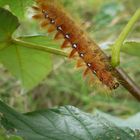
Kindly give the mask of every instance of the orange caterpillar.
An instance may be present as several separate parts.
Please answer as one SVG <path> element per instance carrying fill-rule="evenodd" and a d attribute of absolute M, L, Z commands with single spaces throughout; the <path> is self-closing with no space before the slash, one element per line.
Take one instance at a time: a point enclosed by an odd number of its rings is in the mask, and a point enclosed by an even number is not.
<path fill-rule="evenodd" d="M 46 28 L 49 24 L 48 32 L 58 31 L 57 32 L 54 39 L 58 39 L 62 37 L 63 34 L 64 42 L 61 47 L 62 48 L 67 48 L 71 46 L 68 44 L 71 44 L 72 50 L 69 56 L 71 59 L 77 52 L 79 55 L 79 59 L 76 66 L 80 67 L 82 63 L 86 64 L 86 69 L 83 75 L 92 74 L 93 77 L 93 73 L 98 77 L 101 82 L 111 89 L 116 89 L 119 85 L 119 84 L 114 76 L 114 73 L 112 68 L 107 57 L 106 56 L 95 42 L 92 41 L 83 30 L 80 29 L 80 28 L 72 18 L 61 8 L 56 5 L 53 0 L 37 0 L 37 7 L 34 6 L 33 8 L 36 12 L 36 15 L 33 16 L 34 19 L 38 19 L 41 23 L 41 27 Z"/>

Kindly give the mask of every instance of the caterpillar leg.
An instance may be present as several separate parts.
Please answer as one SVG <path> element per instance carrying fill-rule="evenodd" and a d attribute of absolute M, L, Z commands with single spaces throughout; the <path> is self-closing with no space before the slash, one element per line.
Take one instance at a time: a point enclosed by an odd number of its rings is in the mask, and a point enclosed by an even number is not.
<path fill-rule="evenodd" d="M 61 47 L 62 49 L 65 48 L 69 48 L 70 46 L 70 44 L 68 40 L 65 40 L 62 45 Z"/>
<path fill-rule="evenodd" d="M 85 64 L 82 59 L 78 59 L 77 62 L 76 66 L 77 68 L 85 66 Z"/>
<path fill-rule="evenodd" d="M 64 38 L 62 34 L 59 32 L 57 32 L 54 38 L 55 40 L 62 39 Z"/>
<path fill-rule="evenodd" d="M 73 49 L 70 54 L 69 57 L 69 58 L 73 58 L 75 55 L 77 51 L 74 49 Z"/>
<path fill-rule="evenodd" d="M 56 29 L 57 28 L 53 25 L 50 25 L 48 29 L 48 33 L 54 32 Z"/>
<path fill-rule="evenodd" d="M 49 25 L 49 21 L 47 20 L 45 20 L 41 22 L 41 27 L 43 28 L 48 26 Z"/>
<path fill-rule="evenodd" d="M 87 77 L 86 76 L 91 73 L 91 70 L 88 68 L 87 67 L 83 73 L 83 77 Z"/>

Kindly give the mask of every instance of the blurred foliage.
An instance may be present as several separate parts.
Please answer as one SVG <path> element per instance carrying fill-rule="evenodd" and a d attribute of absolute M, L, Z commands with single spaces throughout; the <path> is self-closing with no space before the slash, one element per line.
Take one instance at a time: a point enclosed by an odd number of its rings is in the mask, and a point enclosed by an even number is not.
<path fill-rule="evenodd" d="M 45 80 L 40 83 L 37 87 L 25 94 L 20 87 L 20 83 L 0 64 L 0 98 L 18 110 L 22 112 L 26 112 L 31 111 L 38 109 L 47 108 L 57 106 L 70 104 L 80 108 L 85 111 L 90 112 L 94 112 L 94 109 L 98 108 L 98 109 L 113 115 L 119 116 L 125 118 L 140 111 L 139 103 L 122 87 L 111 93 L 110 92 L 100 88 L 96 83 L 94 87 L 89 86 L 85 79 L 85 82 L 81 75 L 81 71 L 73 69 L 74 62 L 70 62 L 61 57 L 53 56 L 53 62 L 54 66 L 53 70 Z M 61 0 L 65 7 L 70 11 L 71 15 L 77 19 L 77 22 L 81 23 L 81 27 L 88 31 L 91 37 L 99 43 L 109 43 L 114 41 L 137 8 L 140 6 L 139 0 L 85 0 L 79 0 L 75 1 L 71 0 Z M 140 84 L 140 73 L 139 69 L 140 65 L 140 58 L 135 56 L 127 55 L 122 53 L 121 61 L 121 65 L 126 71 L 134 80 L 138 84 Z M 34 22 L 27 18 L 33 13 L 30 9 L 26 11 L 25 19 L 22 18 L 21 26 L 15 34 L 15 36 L 19 36 L 22 34 L 26 35 L 41 34 L 43 33 Z M 128 40 L 139 40 L 140 25 L 138 21 L 133 30 L 130 34 Z M 18 139 L 5 134 L 4 130 L 0 130 L 0 140 L 14 140 Z M 13 12 L 20 18 L 23 13 L 19 13 L 16 11 Z M 1 4 L 3 0 L 0 0 Z M 25 3 L 27 7 L 28 4 Z"/>

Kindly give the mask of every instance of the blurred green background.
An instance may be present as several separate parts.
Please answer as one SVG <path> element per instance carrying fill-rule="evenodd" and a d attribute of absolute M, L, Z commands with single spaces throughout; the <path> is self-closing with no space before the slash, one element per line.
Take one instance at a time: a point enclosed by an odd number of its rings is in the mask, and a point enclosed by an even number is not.
<path fill-rule="evenodd" d="M 39 109 L 47 108 L 64 105 L 72 105 L 77 107 L 87 112 L 94 113 L 94 110 L 97 109 L 102 111 L 119 117 L 126 118 L 140 111 L 140 104 L 132 97 L 130 93 L 121 86 L 116 90 L 111 92 L 103 89 L 101 85 L 98 85 L 97 79 L 95 79 L 95 85 L 91 87 L 86 80 L 83 80 L 81 70 L 74 69 L 75 62 L 66 59 L 62 57 L 56 56 L 53 55 L 54 67 L 52 72 L 36 87 L 32 90 L 25 94 L 21 87 L 20 82 L 15 79 L 1 64 L 0 67 L 0 98 L 10 105 L 17 109 L 18 111 L 23 112 L 33 111 Z M 84 28 L 94 40 L 104 48 L 106 48 L 108 44 L 114 42 L 124 27 L 138 7 L 140 7 L 140 3 L 139 0 L 76 0 L 78 1 L 70 0 L 61 0 L 66 8 L 77 21 L 81 26 L 81 28 Z M 130 76 L 139 86 L 140 84 L 140 58 L 135 56 L 131 56 L 123 53 L 121 55 L 121 66 Z M 36 32 L 40 33 L 42 31 L 37 31 L 35 23 L 31 21 L 27 18 L 26 20 L 21 22 L 22 26 L 18 31 L 18 34 L 23 34 L 29 35 Z M 133 40 L 139 41 L 140 26 L 139 21 L 135 26 L 127 39 L 128 40 Z M 18 140 L 19 138 L 9 136 L 1 127 L 0 132 L 0 140 Z M 111 52 L 105 51 L 109 54 Z"/>

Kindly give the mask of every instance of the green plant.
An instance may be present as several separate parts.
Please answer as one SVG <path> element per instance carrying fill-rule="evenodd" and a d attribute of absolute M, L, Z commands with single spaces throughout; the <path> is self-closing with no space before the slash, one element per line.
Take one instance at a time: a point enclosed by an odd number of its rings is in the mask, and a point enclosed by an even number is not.
<path fill-rule="evenodd" d="M 97 115 L 93 116 L 82 112 L 74 107 L 68 106 L 60 107 L 41 111 L 37 111 L 25 114 L 18 113 L 1 101 L 0 102 L 0 112 L 1 124 L 10 132 L 16 135 L 22 136 L 24 138 L 28 140 L 38 140 L 47 139 L 49 140 L 54 139 L 63 140 L 68 139 L 72 140 L 81 139 L 85 139 L 89 140 L 96 139 L 126 139 L 130 140 L 134 139 L 139 139 L 134 127 L 134 131 L 132 128 L 126 128 L 122 126 L 109 122 L 105 117 L 101 117 Z M 53 62 L 52 61 L 52 54 L 67 57 L 66 53 L 58 49 L 60 44 L 52 41 L 50 36 L 42 35 L 34 35 L 28 36 L 22 35 L 18 35 L 18 33 L 14 33 L 19 26 L 19 21 L 17 17 L 7 10 L 0 8 L 0 62 L 14 75 L 20 80 L 23 86 L 24 92 L 28 91 L 40 83 L 45 76 L 49 75 L 52 69 Z M 140 44 L 135 42 L 131 43 L 127 42 L 122 49 L 122 51 L 132 55 L 139 56 L 139 54 L 136 50 Z M 20 10 L 23 12 L 18 13 L 19 10 L 15 10 L 14 4 L 7 0 L 6 2 L 0 0 L 0 3 L 2 6 L 6 4 L 10 5 L 12 10 L 20 19 L 24 13 L 26 6 L 32 2 L 23 4 L 25 4 Z M 125 47 L 127 47 L 127 51 L 123 49 Z M 119 51 L 117 54 L 120 53 L 120 48 Z M 114 53 L 112 57 L 114 59 Z"/>

